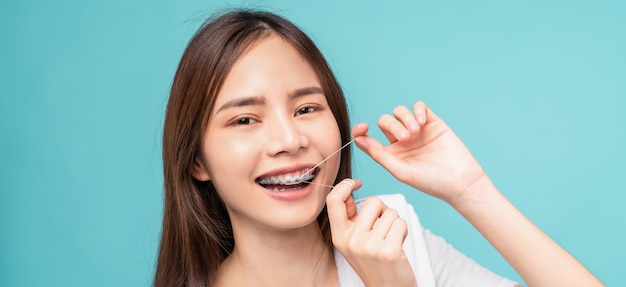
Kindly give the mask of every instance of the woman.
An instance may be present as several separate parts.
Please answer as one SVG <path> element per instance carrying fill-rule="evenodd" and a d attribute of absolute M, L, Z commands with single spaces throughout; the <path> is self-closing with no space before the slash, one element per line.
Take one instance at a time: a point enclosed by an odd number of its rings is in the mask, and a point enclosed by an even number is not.
<path fill-rule="evenodd" d="M 204 25 L 191 40 L 182 58 L 173 83 L 164 126 L 163 149 L 165 189 L 165 208 L 161 243 L 155 282 L 156 286 L 428 286 L 476 285 L 511 286 L 515 284 L 486 270 L 454 250 L 437 237 L 422 229 L 412 209 L 399 197 L 373 197 L 357 203 L 350 194 L 362 185 L 360 181 L 351 179 L 350 146 L 351 133 L 357 146 L 406 184 L 448 202 L 475 226 L 496 248 L 530 286 L 584 285 L 593 286 L 602 284 L 578 262 L 531 223 L 500 194 L 456 135 L 424 103 L 418 102 L 410 109 L 401 106 L 379 119 L 379 127 L 391 143 L 385 146 L 369 136 L 367 124 L 357 124 L 350 130 L 345 101 L 340 87 L 322 55 L 308 37 L 289 21 L 270 13 L 245 11 L 234 11 L 220 16 Z"/>

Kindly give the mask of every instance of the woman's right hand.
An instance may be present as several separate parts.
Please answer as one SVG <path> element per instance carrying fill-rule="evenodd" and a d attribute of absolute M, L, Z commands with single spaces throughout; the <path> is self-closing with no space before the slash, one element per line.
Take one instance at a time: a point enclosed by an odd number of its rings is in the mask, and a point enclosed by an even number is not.
<path fill-rule="evenodd" d="M 332 236 L 333 244 L 343 255 L 362 280 L 366 286 L 417 286 L 416 279 L 407 257 L 403 250 L 402 245 L 407 234 L 407 226 L 405 221 L 399 217 L 396 211 L 388 207 L 379 199 L 375 197 L 368 198 L 357 215 L 356 205 L 351 195 L 352 191 L 358 189 L 361 185 L 360 180 L 345 179 L 336 185 L 327 196 L 327 207 Z"/>
<path fill-rule="evenodd" d="M 413 112 L 407 106 L 398 106 L 393 111 L 393 115 L 386 114 L 381 116 L 378 121 L 378 126 L 389 142 L 385 145 L 372 136 L 368 135 L 369 126 L 364 123 L 356 124 L 351 131 L 357 146 L 387 170 L 396 178 L 402 182 L 430 195 L 442 199 L 456 208 L 458 204 L 464 204 L 467 198 L 468 193 L 477 183 L 489 180 L 482 168 L 464 144 L 446 123 L 441 119 L 423 102 L 419 101 L 413 105 Z"/>

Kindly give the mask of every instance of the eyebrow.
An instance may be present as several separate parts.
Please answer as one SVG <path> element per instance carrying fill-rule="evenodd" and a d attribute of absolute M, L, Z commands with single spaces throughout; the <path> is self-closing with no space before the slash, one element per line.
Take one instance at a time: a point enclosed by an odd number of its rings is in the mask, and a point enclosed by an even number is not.
<path fill-rule="evenodd" d="M 324 94 L 323 90 L 321 87 L 314 86 L 298 89 L 294 91 L 289 94 L 289 100 L 292 100 L 296 98 L 308 95 L 315 94 Z"/>
<path fill-rule="evenodd" d="M 238 98 L 228 101 L 224 104 L 217 110 L 216 114 L 224 110 L 235 107 L 238 107 L 254 105 L 262 105 L 265 103 L 265 99 L 262 97 L 258 96 L 254 96 L 252 97 L 248 97 Z"/>
<path fill-rule="evenodd" d="M 216 112 L 217 113 L 230 108 L 265 104 L 265 98 L 261 96 L 253 96 L 249 97 L 245 97 L 233 99 L 223 104 Z M 324 94 L 322 87 L 313 86 L 294 90 L 288 94 L 288 99 L 291 100 L 308 95 L 315 94 Z"/>

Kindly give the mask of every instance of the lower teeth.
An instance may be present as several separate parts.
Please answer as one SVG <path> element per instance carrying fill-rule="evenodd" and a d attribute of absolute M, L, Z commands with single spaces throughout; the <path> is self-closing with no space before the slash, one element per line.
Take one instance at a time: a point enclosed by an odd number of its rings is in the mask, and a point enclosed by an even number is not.
<path fill-rule="evenodd" d="M 274 185 L 272 189 L 272 186 L 267 186 L 266 188 L 271 190 L 274 192 L 290 191 L 302 189 L 309 185 L 308 183 L 302 183 L 294 185 L 278 186 Z"/>
<path fill-rule="evenodd" d="M 303 187 L 287 188 L 282 188 L 280 189 L 275 187 L 272 191 L 275 192 L 289 191 L 301 189 Z"/>

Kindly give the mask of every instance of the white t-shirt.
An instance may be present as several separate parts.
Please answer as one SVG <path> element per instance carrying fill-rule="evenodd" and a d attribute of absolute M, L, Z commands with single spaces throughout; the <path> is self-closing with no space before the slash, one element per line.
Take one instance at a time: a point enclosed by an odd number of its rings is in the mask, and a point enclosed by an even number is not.
<path fill-rule="evenodd" d="M 387 206 L 397 211 L 400 217 L 407 221 L 408 229 L 408 234 L 404 242 L 403 247 L 415 274 L 418 285 L 422 287 L 484 286 L 505 287 L 515 286 L 517 283 L 501 277 L 481 266 L 455 249 L 442 238 L 433 234 L 421 226 L 417 215 L 411 205 L 407 203 L 402 194 L 378 196 Z M 364 285 L 359 277 L 339 251 L 335 249 L 335 257 L 339 278 L 340 286 L 358 287 Z M 357 209 L 361 208 L 364 198 L 357 201 Z"/>

